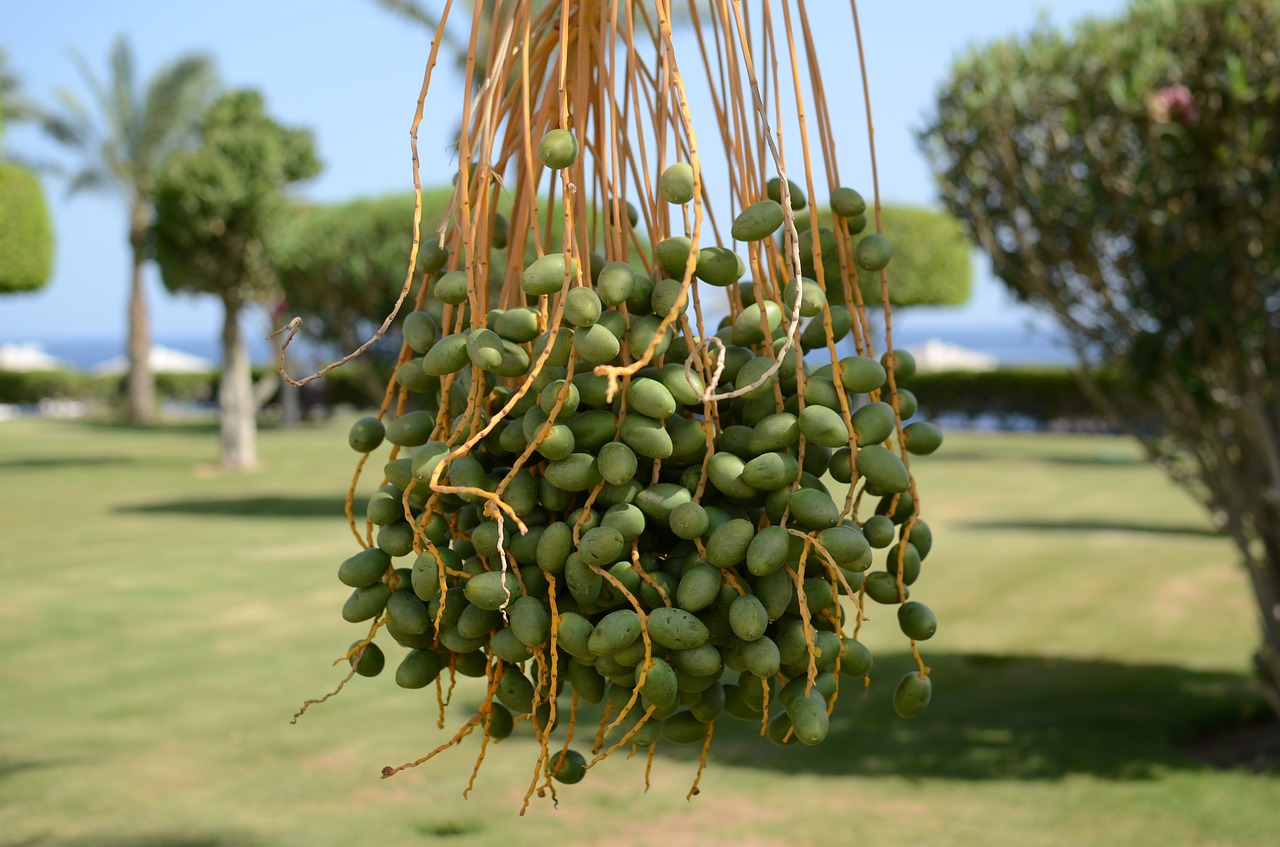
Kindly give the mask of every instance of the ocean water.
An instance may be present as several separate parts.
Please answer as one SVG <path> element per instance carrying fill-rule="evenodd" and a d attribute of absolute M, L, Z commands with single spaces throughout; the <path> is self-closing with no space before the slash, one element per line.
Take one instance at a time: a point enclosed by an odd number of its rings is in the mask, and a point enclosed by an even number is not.
<path fill-rule="evenodd" d="M 994 357 L 1001 366 L 1068 365 L 1073 362 L 1073 355 L 1062 336 L 1040 327 L 1016 324 L 984 324 L 969 322 L 930 322 L 924 325 L 914 325 L 907 319 L 894 326 L 894 342 L 896 347 L 909 349 L 934 339 Z M 64 339 L 32 337 L 5 339 L 0 341 L 40 344 L 47 353 L 64 360 L 76 368 L 88 369 L 124 353 L 125 339 Z M 208 359 L 216 364 L 221 358 L 219 341 L 213 337 L 158 337 L 154 343 Z M 276 353 L 270 341 L 251 336 L 249 342 L 251 357 L 256 364 L 274 364 Z M 319 358 L 321 352 L 303 347 L 299 338 L 290 349 L 308 357 Z"/>

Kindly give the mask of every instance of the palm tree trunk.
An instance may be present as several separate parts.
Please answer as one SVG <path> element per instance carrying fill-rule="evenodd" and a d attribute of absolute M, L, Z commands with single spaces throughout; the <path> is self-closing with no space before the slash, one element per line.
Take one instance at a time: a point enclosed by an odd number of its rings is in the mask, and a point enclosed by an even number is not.
<path fill-rule="evenodd" d="M 147 223 L 145 212 L 142 208 L 135 207 L 132 211 L 129 238 L 132 256 L 132 275 L 128 315 L 127 338 L 126 413 L 128 422 L 134 424 L 148 424 L 154 422 L 156 415 L 155 380 L 150 368 L 149 357 L 151 342 L 148 312 L 142 274 L 142 268 L 145 261 L 145 238 Z"/>
<path fill-rule="evenodd" d="M 237 298 L 224 297 L 224 321 L 222 335 L 223 359 L 219 395 L 219 413 L 222 465 L 228 469 L 238 470 L 257 467 L 256 440 L 256 408 L 248 350 L 239 323 L 242 304 Z"/>

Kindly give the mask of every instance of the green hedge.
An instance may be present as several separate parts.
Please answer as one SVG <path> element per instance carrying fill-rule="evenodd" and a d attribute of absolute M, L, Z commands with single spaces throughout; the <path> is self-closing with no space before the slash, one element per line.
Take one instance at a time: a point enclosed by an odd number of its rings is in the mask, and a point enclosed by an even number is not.
<path fill-rule="evenodd" d="M 41 371 L 0 371 L 0 403 L 25 405 L 36 403 L 43 399 L 71 399 L 89 401 L 110 401 L 123 395 L 124 375 L 101 376 L 63 370 Z M 217 373 L 196 373 L 192 374 L 156 374 L 157 393 L 163 399 L 181 402 L 211 402 L 216 399 Z"/>
<path fill-rule="evenodd" d="M 1077 375 L 1067 368 L 1004 368 L 991 371 L 949 371 L 922 373 L 913 376 L 904 386 L 916 394 L 923 415 L 932 418 L 953 415 L 975 418 L 990 416 L 1006 422 L 1016 418 L 1027 419 L 1041 425 L 1080 429 L 1111 428 L 1107 415 L 1093 403 L 1083 389 Z M 1115 380 L 1104 376 L 1101 381 L 1104 388 L 1113 384 Z"/>

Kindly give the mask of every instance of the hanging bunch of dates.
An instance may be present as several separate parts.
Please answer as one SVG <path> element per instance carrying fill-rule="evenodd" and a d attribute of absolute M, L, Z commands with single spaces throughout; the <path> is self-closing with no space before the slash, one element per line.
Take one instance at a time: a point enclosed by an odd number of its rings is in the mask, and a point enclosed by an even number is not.
<path fill-rule="evenodd" d="M 446 745 L 385 775 L 422 762 L 469 737 L 499 741 L 527 721 L 539 742 L 532 791 L 581 781 L 594 764 L 617 750 L 649 751 L 662 744 L 702 745 L 704 763 L 718 722 L 747 721 L 773 744 L 821 744 L 842 684 L 864 689 L 874 658 L 858 636 L 863 625 L 897 627 L 910 642 L 920 667 L 894 681 L 893 706 L 902 717 L 918 716 L 930 702 L 931 682 L 915 644 L 935 635 L 935 615 L 909 595 L 933 544 L 909 459 L 938 449 L 943 435 L 933 424 L 916 419 L 912 357 L 888 346 L 894 248 L 878 231 L 878 204 L 841 179 L 806 4 L 697 3 L 681 11 L 700 48 L 676 55 L 667 2 L 532 2 L 477 3 L 472 43 L 489 45 L 484 61 L 469 64 L 451 214 L 415 253 L 406 286 L 400 361 L 381 413 L 355 423 L 349 445 L 362 455 L 355 480 L 382 479 L 363 515 L 350 515 L 361 548 L 340 565 L 337 577 L 351 590 L 341 614 L 361 632 L 347 654 L 354 675 L 391 677 L 408 695 L 469 677 L 483 682 L 483 698 Z M 696 123 L 686 97 L 693 72 L 714 109 Z M 727 186 L 721 197 L 707 190 L 711 161 Z M 791 79 L 792 60 L 807 62 L 811 81 Z M 817 134 L 824 157 L 810 158 L 809 135 Z M 867 281 L 885 296 L 864 304 Z"/>

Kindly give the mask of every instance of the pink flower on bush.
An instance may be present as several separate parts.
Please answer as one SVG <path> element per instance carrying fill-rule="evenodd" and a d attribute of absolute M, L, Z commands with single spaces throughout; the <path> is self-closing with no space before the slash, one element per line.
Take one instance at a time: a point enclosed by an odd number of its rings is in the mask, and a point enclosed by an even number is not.
<path fill-rule="evenodd" d="M 1147 103 L 1150 116 L 1157 123 L 1177 122 L 1189 126 L 1199 122 L 1200 112 L 1195 104 L 1190 91 L 1185 85 L 1178 84 L 1159 89 L 1148 96 Z"/>

